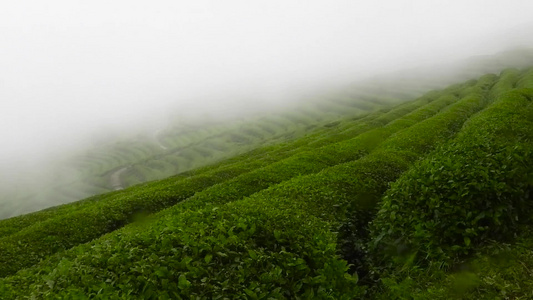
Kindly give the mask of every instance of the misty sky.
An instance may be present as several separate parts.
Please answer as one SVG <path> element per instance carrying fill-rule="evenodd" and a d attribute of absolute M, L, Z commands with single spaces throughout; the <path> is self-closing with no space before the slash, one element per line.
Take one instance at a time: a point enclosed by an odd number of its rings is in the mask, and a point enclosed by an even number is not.
<path fill-rule="evenodd" d="M 161 112 L 170 104 L 184 103 L 192 115 L 196 110 L 215 106 L 206 99 L 220 100 L 215 96 L 242 91 L 250 92 L 250 101 L 265 101 L 265 97 L 253 97 L 254 93 L 274 94 L 294 83 L 352 76 L 356 77 L 433 61 L 444 61 L 481 54 L 492 54 L 514 45 L 531 44 L 530 23 L 533 1 L 489 1 L 485 0 L 441 1 L 313 1 L 273 1 L 228 0 L 222 1 L 136 1 L 17 0 L 0 2 L 0 160 L 10 160 L 25 153 L 34 155 L 56 145 L 67 145 L 83 142 L 89 132 L 103 126 L 139 123 Z"/>

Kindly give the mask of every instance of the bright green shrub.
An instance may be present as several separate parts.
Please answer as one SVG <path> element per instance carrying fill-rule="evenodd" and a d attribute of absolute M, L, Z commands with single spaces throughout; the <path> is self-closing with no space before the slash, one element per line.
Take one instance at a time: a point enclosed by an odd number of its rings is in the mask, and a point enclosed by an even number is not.
<path fill-rule="evenodd" d="M 315 175 L 299 177 L 294 181 L 290 181 L 246 200 L 235 202 L 228 209 L 235 207 L 235 212 L 241 213 L 245 211 L 248 218 L 241 222 L 247 227 L 259 226 L 254 224 L 262 224 L 262 232 L 271 238 L 260 240 L 263 242 L 276 239 L 280 234 L 278 228 L 294 228 L 296 237 L 286 238 L 287 245 L 283 249 L 299 249 L 303 247 L 310 250 L 303 251 L 297 250 L 291 250 L 297 260 L 308 262 L 319 261 L 323 251 L 316 251 L 318 246 L 310 242 L 317 233 L 305 234 L 305 224 L 291 227 L 274 218 L 262 218 L 265 209 L 277 210 L 286 213 L 291 217 L 296 214 L 302 214 L 302 220 L 311 220 L 313 215 L 325 221 L 331 226 L 336 220 L 331 213 L 328 218 L 325 214 L 328 210 L 338 210 L 346 204 L 354 202 L 375 201 L 387 187 L 389 182 L 398 177 L 416 156 L 409 152 L 403 152 L 395 149 L 387 151 L 381 151 L 364 160 L 338 166 Z M 456 99 L 452 97 L 441 97 L 438 101 L 434 101 L 429 105 L 414 112 L 403 119 L 392 123 L 377 132 L 386 137 L 397 131 L 414 124 L 431 116 Z M 132 243 L 136 244 L 142 249 L 154 244 L 153 239 L 158 237 L 155 232 L 161 233 L 161 229 L 153 228 L 152 235 L 143 234 L 131 234 L 120 235 L 124 230 L 110 236 L 128 243 L 127 249 L 136 248 Z M 107 257 L 105 253 L 100 253 L 102 245 L 97 243 L 91 247 L 97 254 L 88 250 L 86 246 L 82 246 L 75 248 L 63 257 L 69 256 L 76 257 Z M 184 220 L 188 215 L 193 213 L 183 212 L 178 216 L 171 214 L 176 209 L 171 209 L 158 224 L 167 226 L 178 220 Z M 342 281 L 347 267 L 344 263 L 326 252 L 339 268 L 330 275 L 336 278 L 334 282 Z M 65 277 L 66 272 L 56 274 L 59 278 L 55 282 L 66 280 L 69 285 L 81 287 L 92 285 L 75 283 L 77 277 L 72 274 Z M 237 278 L 240 269 L 229 269 L 225 266 L 220 270 L 226 270 L 224 274 L 226 278 L 236 278 L 228 284 L 234 285 L 239 282 Z M 466 116 L 459 114 L 452 110 L 446 110 L 450 123 L 458 122 Z M 185 244 L 187 251 L 198 252 L 198 240 L 187 239 Z M 245 249 L 256 251 L 263 251 L 263 247 L 255 237 Z M 212 240 L 214 245 L 222 244 L 217 235 L 207 234 L 202 240 Z M 171 230 L 177 234 L 173 239 L 177 238 L 182 235 L 183 229 L 191 224 L 183 224 Z M 94 266 L 92 260 L 85 260 L 80 267 L 88 270 L 82 272 L 89 272 Z M 464 99 L 451 106 L 464 106 L 480 105 Z M 128 257 L 142 264 L 146 264 L 151 258 Z M 126 261 L 122 261 L 116 268 L 131 268 Z M 132 290 L 139 292 L 140 286 L 119 288 L 125 290 Z M 247 253 L 242 249 L 237 251 L 239 260 Z M 194 260 L 198 265 L 198 269 L 207 262 L 200 260 Z M 267 261 L 272 261 L 276 256 L 272 254 L 267 254 Z M 295 281 L 300 281 L 308 276 L 297 275 Z M 211 224 L 210 218 L 199 218 L 207 224 Z M 331 279 L 327 279 L 326 283 L 321 281 L 322 291 Z M 251 210 L 244 210 L 245 203 L 250 203 Z M 127 273 L 119 276 L 133 280 Z M 213 206 L 209 206 L 202 211 L 210 212 Z M 137 279 L 131 283 L 140 284 L 144 282 Z M 316 295 L 320 290 L 309 289 Z M 194 232 L 203 233 L 197 227 Z M 287 265 L 280 270 L 287 272 L 284 268 L 291 266 Z M 114 290 L 117 288 L 106 285 L 110 289 Z M 214 211 L 224 211 L 225 207 Z M 28 278 L 34 278 L 29 273 L 27 273 Z M 295 291 L 291 286 L 287 291 Z M 98 287 L 103 288 L 99 280 Z M 38 288 L 34 284 L 30 289 Z M 429 122 L 436 117 L 425 120 Z M 329 238 L 335 240 L 335 236 L 333 235 Z M 242 292 L 241 286 L 236 290 Z M 216 198 L 217 194 L 213 194 L 212 198 Z M 302 240 L 298 236 L 307 237 Z M 338 286 L 335 290 L 342 291 Z M 222 225 L 212 225 L 216 228 Z M 451 116 L 456 113 L 455 119 Z M 439 130 L 448 130 L 447 127 Z M 112 249 L 117 252 L 119 248 Z M 120 271 L 112 271 L 116 274 Z M 277 227 L 278 223 L 283 226 Z M 332 244 L 335 249 L 335 243 L 331 243 Z M 178 258 L 179 253 L 175 253 Z M 275 283 L 279 287 L 280 283 Z M 354 174 L 355 169 L 358 173 Z M 107 266 L 109 271 L 109 262 Z"/>
<path fill-rule="evenodd" d="M 178 176 L 174 176 L 171 180 L 160 181 L 156 183 L 148 183 L 130 188 L 124 191 L 112 192 L 92 197 L 64 205 L 53 207 L 40 211 L 3 220 L 0 220 L 0 238 L 18 232 L 24 228 L 51 218 L 71 213 L 72 211 L 82 209 L 91 205 L 95 205 L 94 202 L 103 202 L 114 201 L 115 197 L 120 197 L 124 194 L 133 194 L 156 185 L 164 187 L 163 183 L 174 184 L 175 181 L 188 177 L 199 175 L 204 173 L 211 174 L 224 180 L 228 179 L 240 174 L 239 167 L 246 165 L 253 169 L 269 164 L 293 155 L 298 148 L 304 146 L 310 141 L 318 137 L 326 134 L 333 130 L 328 130 L 325 132 L 318 132 L 292 142 L 283 144 L 259 148 L 212 165 L 182 173 Z M 380 115 L 382 113 L 377 113 L 364 116 L 357 122 L 351 122 L 351 125 L 360 129 L 356 132 L 354 131 L 352 136 L 365 131 L 370 127 L 364 124 L 359 125 L 358 123 L 367 122 Z M 348 134 L 345 138 L 349 138 Z"/>
<path fill-rule="evenodd" d="M 116 229 L 134 220 L 137 215 L 146 215 L 170 206 L 191 196 L 198 191 L 237 175 L 255 168 L 260 162 L 249 164 L 241 168 L 229 168 L 179 180 L 166 180 L 153 185 L 140 188 L 134 193 L 118 193 L 107 201 L 99 202 L 92 201 L 82 208 L 70 205 L 70 211 L 63 210 L 60 214 L 29 226 L 19 232 L 0 238 L 0 276 L 11 274 L 22 268 L 26 267 L 51 254 L 91 240 Z"/>
<path fill-rule="evenodd" d="M 150 227 L 138 227 L 140 235 L 134 235 L 135 239 L 124 238 L 120 233 L 104 237 L 102 243 L 94 243 L 75 248 L 60 258 L 52 273 L 33 273 L 29 270 L 23 270 L 18 274 L 26 279 L 22 281 L 7 278 L 0 283 L 0 290 L 8 288 L 5 283 L 12 285 L 14 294 L 48 298 L 55 298 L 79 294 L 106 299 L 122 297 L 130 299 L 158 299 L 158 297 L 204 299 L 213 299 L 217 297 L 244 298 L 250 297 L 284 299 L 350 299 L 361 290 L 356 285 L 357 279 L 346 275 L 347 265 L 335 255 L 335 237 L 324 222 L 295 210 L 280 209 L 271 204 L 246 201 L 214 209 L 186 212 L 178 218 L 167 218 Z"/>
<path fill-rule="evenodd" d="M 516 87 L 519 88 L 532 88 L 533 86 L 533 69 L 529 69 L 529 70 L 524 71 L 524 73 L 521 77 L 516 84 Z"/>
<path fill-rule="evenodd" d="M 110 235 L 114 242 L 95 243 L 88 250 L 86 245 L 75 248 L 62 258 L 71 257 L 79 271 L 67 270 L 55 273 L 54 282 L 65 282 L 64 286 L 48 288 L 38 283 L 45 277 L 23 273 L 37 283 L 22 289 L 50 291 L 68 291 L 73 288 L 89 294 L 92 289 L 109 289 L 112 296 L 131 292 L 143 297 L 150 297 L 149 290 L 180 290 L 169 287 L 162 288 L 157 278 L 162 276 L 147 271 L 148 280 L 137 278 L 135 265 L 142 265 L 144 270 L 155 270 L 164 266 L 175 277 L 165 278 L 170 282 L 179 282 L 179 276 L 185 276 L 190 284 L 190 289 L 208 297 L 214 295 L 205 293 L 225 294 L 226 288 L 233 296 L 250 290 L 249 285 L 253 286 L 252 292 L 258 294 L 282 288 L 283 294 L 273 296 L 291 298 L 299 294 L 304 297 L 337 298 L 349 297 L 355 288 L 353 280 L 345 276 L 348 266 L 334 255 L 336 236 L 328 231 L 336 223 L 343 220 L 347 212 L 359 211 L 359 221 L 368 219 L 363 213 L 375 204 L 390 182 L 396 179 L 420 153 L 387 147 L 363 159 L 329 168 L 317 174 L 299 177 L 258 193 L 249 198 L 219 207 L 207 206 L 202 210 L 189 212 L 170 209 L 151 229 L 131 235 L 126 230 Z M 427 118 L 453 101 L 453 97 L 443 97 L 378 131 L 386 137 L 399 130 L 414 125 L 407 130 L 401 132 L 392 138 L 400 142 L 408 135 L 416 135 L 426 130 L 425 123 L 432 123 L 442 125 L 433 132 L 448 132 L 453 124 L 463 121 L 476 110 L 467 108 L 481 107 L 483 101 L 473 100 L 467 96 L 435 116 Z M 234 238 L 239 245 L 221 249 L 228 260 L 222 260 L 210 274 L 218 274 L 212 285 L 205 285 L 202 275 L 192 275 L 210 265 L 214 255 L 207 260 L 201 250 L 205 242 L 210 247 L 223 247 L 239 228 L 255 228 L 250 236 Z M 95 274 L 110 272 L 106 277 L 117 285 L 79 281 L 77 273 Z M 257 282 L 249 283 L 258 274 L 267 274 L 273 270 L 280 270 L 286 279 L 269 284 L 269 279 L 259 277 Z M 258 254 L 266 260 L 258 266 L 246 265 L 246 258 Z M 147 254 L 131 257 L 122 252 L 132 248 Z M 122 258 L 119 263 L 110 265 L 109 255 Z M 170 237 L 162 249 L 159 240 L 168 233 Z M 181 257 L 192 264 L 183 266 L 175 257 Z M 308 228 L 316 222 L 321 225 L 321 230 Z M 94 257 L 102 257 L 106 264 L 94 262 Z M 306 163 L 303 159 L 304 165 L 293 164 L 295 170 L 302 169 Z M 321 246 L 314 243 L 325 239 L 330 241 Z M 428 139 L 427 143 L 437 143 L 436 139 Z M 283 257 L 288 256 L 294 263 L 289 263 Z M 327 271 L 328 266 L 336 266 L 335 270 Z M 244 181 L 249 185 L 254 185 L 255 181 Z M 28 285 L 28 279 L 24 279 L 22 285 Z M 217 193 L 211 196 L 216 202 Z M 154 283 L 152 288 L 145 287 Z M 442 138 L 446 135 L 435 135 Z"/>
<path fill-rule="evenodd" d="M 216 185 L 215 173 L 201 174 L 177 182 L 175 186 L 160 186 L 156 193 L 147 196 L 168 206 L 176 189 L 188 188 L 180 182 L 191 181 L 204 186 L 186 191 L 204 190 L 151 221 L 131 225 L 87 244 L 80 245 L 0 281 L 0 292 L 13 297 L 69 298 L 86 296 L 107 299 L 195 298 L 199 299 L 228 298 L 350 299 L 363 296 L 363 289 L 356 285 L 357 279 L 347 274 L 349 265 L 335 254 L 338 247 L 350 262 L 361 264 L 364 250 L 357 248 L 366 237 L 366 228 L 378 200 L 393 182 L 415 161 L 454 135 L 468 118 L 484 107 L 491 100 L 486 96 L 495 76 L 488 76 L 479 81 L 466 92 L 458 90 L 455 95 L 439 95 L 438 100 L 384 126 L 336 144 L 307 151 L 302 148 L 289 157 L 254 171 L 241 173 L 235 166 L 217 170 L 217 177 L 229 179 Z M 121 221 L 124 210 L 106 206 L 100 213 Z M 128 206 L 125 210 L 135 214 L 140 204 Z M 523 139 L 524 134 L 503 130 L 507 134 Z M 260 190 L 249 198 L 231 202 Z M 326 168 L 343 160 L 349 162 Z M 340 223 L 339 236 L 330 230 L 336 231 Z M 461 100 L 456 101 L 456 95 L 461 95 Z"/>
<path fill-rule="evenodd" d="M 455 101 L 456 99 L 455 95 L 462 95 L 462 91 L 476 82 L 475 80 L 461 85 L 453 86 L 440 91 L 432 91 L 414 101 L 412 101 L 399 105 L 393 109 L 378 115 L 374 118 L 367 121 L 368 125 L 374 127 L 379 126 L 383 126 L 419 108 L 422 104 L 427 104 L 442 97 L 446 97 L 450 101 Z M 353 137 L 356 132 L 360 130 L 357 126 L 351 126 L 350 127 L 340 132 L 330 132 L 324 137 L 320 138 L 316 138 L 309 144 L 315 146 L 320 146 L 329 144 L 337 141 L 344 140 L 349 137 Z"/>
<path fill-rule="evenodd" d="M 533 90 L 517 90 L 500 95 L 495 103 L 469 121 L 456 139 L 452 140 L 414 168 L 394 184 L 384 198 L 378 216 L 374 222 L 374 246 L 398 248 L 406 248 L 418 253 L 420 259 L 444 259 L 468 253 L 476 246 L 489 239 L 506 239 L 514 236 L 519 224 L 530 221 L 531 195 L 533 188 L 533 106 L 531 102 Z"/>
<path fill-rule="evenodd" d="M 263 169 L 259 168 L 288 156 L 293 152 L 281 152 L 263 156 L 263 158 L 235 164 L 204 172 L 190 172 L 185 179 L 160 182 L 153 185 L 144 185 L 133 192 L 118 193 L 113 197 L 96 201 L 85 202 L 84 207 L 72 206 L 57 210 L 55 215 L 35 213 L 29 221 L 41 221 L 13 234 L 13 226 L 8 230 L 13 235 L 0 238 L 0 276 L 6 276 L 26 267 L 51 254 L 91 240 L 116 229 L 134 220 L 136 216 L 150 214 L 184 200 L 209 187 L 236 177 L 239 178 L 224 185 L 220 185 L 200 195 L 207 195 L 208 199 L 217 199 L 220 203 L 238 199 L 297 175 L 317 172 L 327 166 L 341 161 L 337 151 L 329 154 L 329 161 L 321 165 L 317 162 L 321 160 L 327 160 L 326 152 L 304 152 L 293 158 L 279 163 L 270 168 Z M 344 160 L 355 159 L 365 152 L 345 147 Z M 371 127 L 362 125 L 359 132 L 363 132 Z M 255 170 L 249 175 L 237 176 Z M 442 100 L 440 106 L 448 103 Z M 217 193 L 213 198 L 213 191 Z M 45 217 L 38 220 L 38 216 Z M 16 220 L 25 219 L 21 217 Z"/>
<path fill-rule="evenodd" d="M 499 80 L 495 83 L 492 89 L 491 94 L 492 98 L 497 99 L 503 94 L 516 87 L 518 81 L 520 77 L 521 73 L 518 69 L 504 69 L 500 74 Z"/>
<path fill-rule="evenodd" d="M 187 201 L 184 207 L 202 207 L 206 203 L 221 204 L 242 198 L 294 177 L 318 172 L 327 167 L 358 159 L 369 153 L 390 135 L 421 120 L 425 119 L 436 113 L 442 108 L 453 102 L 456 98 L 444 96 L 418 109 L 404 117 L 394 121 L 384 127 L 368 131 L 354 138 L 319 148 L 312 151 L 301 151 L 291 157 L 247 173 L 207 189 L 196 194 Z"/>
<path fill-rule="evenodd" d="M 302 210 L 319 217 L 344 222 L 341 228 L 340 245 L 345 258 L 352 263 L 362 264 L 363 254 L 359 251 L 361 240 L 365 238 L 365 227 L 373 215 L 372 210 L 390 183 L 396 180 L 410 165 L 415 160 L 446 140 L 460 129 L 460 125 L 476 112 L 480 110 L 487 102 L 482 94 L 477 93 L 467 96 L 445 109 L 440 113 L 397 133 L 389 138 L 374 152 L 359 160 L 329 168 L 316 175 L 299 177 L 252 196 L 252 198 L 263 197 L 272 201 L 278 201 L 285 199 Z M 396 121 L 390 125 L 395 127 Z M 398 123 L 403 123 L 401 118 Z"/>
<path fill-rule="evenodd" d="M 213 171 L 214 169 L 232 167 L 232 164 L 243 165 L 244 163 L 257 162 L 257 160 L 263 160 L 266 164 L 271 163 L 292 155 L 301 147 L 306 145 L 310 142 L 320 139 L 326 138 L 328 144 L 345 140 L 353 137 L 365 131 L 377 126 L 383 125 L 410 112 L 423 104 L 432 101 L 431 97 L 426 96 L 422 101 L 417 101 L 406 103 L 395 108 L 390 109 L 387 113 L 378 112 L 359 117 L 355 122 L 347 122 L 351 129 L 349 134 L 345 133 L 341 136 L 334 136 L 334 130 L 330 129 L 316 132 L 305 137 L 289 143 L 281 144 L 259 148 L 242 155 L 237 156 L 209 166 L 200 168 L 179 174 L 187 177 Z M 71 205 L 76 205 L 86 202 L 85 200 L 52 208 L 45 210 L 52 215 L 62 209 L 67 208 Z M 16 223 L 20 221 L 13 219 L 0 221 L 0 228 L 6 221 Z M 96 201 L 102 201 L 102 195 L 90 198 Z M 432 92 L 433 98 L 442 93 Z M 38 211 L 37 213 L 29 214 L 27 216 L 40 214 Z M 314 145 L 313 148 L 315 148 L 320 145 Z M 376 117 L 379 120 L 375 121 Z M 21 216 L 23 218 L 27 217 Z"/>

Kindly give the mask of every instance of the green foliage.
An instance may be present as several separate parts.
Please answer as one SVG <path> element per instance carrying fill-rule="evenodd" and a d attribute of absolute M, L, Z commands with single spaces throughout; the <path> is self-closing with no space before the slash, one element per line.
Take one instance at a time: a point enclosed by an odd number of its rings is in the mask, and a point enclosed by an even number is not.
<path fill-rule="evenodd" d="M 491 94 L 494 99 L 499 98 L 503 94 L 516 87 L 519 78 L 521 74 L 519 70 L 515 69 L 506 69 L 501 72 L 499 79 L 496 83 L 492 89 Z"/>
<path fill-rule="evenodd" d="M 409 268 L 400 276 L 382 278 L 385 288 L 374 298 L 381 299 L 448 299 L 531 299 L 533 295 L 533 281 L 531 281 L 531 270 L 533 266 L 532 238 L 523 234 L 514 245 L 492 241 L 472 257 L 462 263 L 455 269 L 450 272 L 445 272 L 435 263 L 425 269 L 417 268 Z"/>
<path fill-rule="evenodd" d="M 105 237 L 101 241 L 81 246 L 57 258 L 53 273 L 33 273 L 23 270 L 18 274 L 26 279 L 22 281 L 12 281 L 8 277 L 2 284 L 8 282 L 13 283 L 18 292 L 40 298 L 82 294 L 92 297 L 110 298 L 121 297 L 148 299 L 156 299 L 161 296 L 205 299 L 245 297 L 288 299 L 298 296 L 304 299 L 349 299 L 363 290 L 356 286 L 357 278 L 344 274 L 349 266 L 335 255 L 335 238 L 326 223 L 299 211 L 278 208 L 273 203 L 249 200 L 214 209 L 184 212 L 179 218 L 166 218 L 148 227 L 133 227 L 128 230 L 137 229 L 137 234 L 131 235 L 124 231 Z"/>
<path fill-rule="evenodd" d="M 356 160 L 363 157 L 369 153 L 392 134 L 412 124 L 425 119 L 438 112 L 440 108 L 447 106 L 455 100 L 453 97 L 442 97 L 417 109 L 403 117 L 395 120 L 384 126 L 363 133 L 354 138 L 335 143 L 331 143 L 326 146 L 306 151 L 300 151 L 292 156 L 269 165 L 241 175 L 225 182 L 214 186 L 196 194 L 188 200 L 185 206 L 189 209 L 201 208 L 208 203 L 212 205 L 221 204 L 240 199 L 297 176 L 316 173 L 328 167 Z M 395 111 L 389 115 L 397 117 L 399 113 Z M 359 129 L 359 133 L 369 127 L 364 126 Z M 385 122 L 386 118 L 382 115 L 381 122 Z M 410 110 L 401 110 L 404 114 Z M 420 106 L 424 102 L 416 104 Z M 352 134 L 357 133 L 352 130 Z"/>
<path fill-rule="evenodd" d="M 366 131 L 379 124 L 369 125 L 366 119 L 361 119 L 353 125 L 359 129 L 345 135 L 330 140 L 332 144 L 312 151 L 301 151 L 294 155 L 290 145 L 274 148 L 262 153 L 258 149 L 250 154 L 252 159 L 217 165 L 192 172 L 184 175 L 189 177 L 180 177 L 137 187 L 127 192 L 116 193 L 108 198 L 99 197 L 97 201 L 85 201 L 83 205 L 68 205 L 60 207 L 53 213 L 32 213 L 30 220 L 23 217 L 3 221 L 7 224 L 25 220 L 28 226 L 20 232 L 0 239 L 0 276 L 5 276 L 13 273 L 22 268 L 33 265 L 37 261 L 54 253 L 91 240 L 133 221 L 138 214 L 149 214 L 178 203 L 194 195 L 187 203 L 186 207 L 200 208 L 207 203 L 223 203 L 239 199 L 272 185 L 302 174 L 315 173 L 326 167 L 358 158 L 365 154 L 393 132 L 436 113 L 438 109 L 450 103 L 454 99 L 440 99 L 426 107 L 421 108 L 403 118 L 410 121 L 384 130 L 378 129 L 359 139 L 342 140 Z M 381 123 L 426 103 L 420 102 L 398 112 L 394 109 L 381 118 Z M 214 187 L 203 192 L 199 192 L 214 185 Z M 39 238 L 44 234 L 48 236 L 44 239 Z M 10 227 L 9 231 L 14 232 L 14 227 Z M 39 223 L 30 223 L 38 219 Z"/>
<path fill-rule="evenodd" d="M 495 299 L 499 298 L 510 299 L 531 299 L 533 296 L 533 281 L 531 281 L 531 268 L 533 268 L 533 258 L 531 237 L 526 238 L 522 237 L 515 245 L 498 244 L 494 244 L 489 245 L 488 249 L 477 255 L 472 260 L 465 264 L 467 270 L 450 274 L 446 276 L 441 284 L 436 285 L 434 283 L 428 287 L 427 292 L 421 293 L 421 297 L 429 299 L 446 299 L 442 296 L 449 295 L 454 295 L 459 296 L 463 299 L 471 299 L 490 298 Z M 469 280 L 469 284 L 465 286 L 465 275 Z"/>
<path fill-rule="evenodd" d="M 533 88 L 533 69 L 528 69 L 530 70 L 526 70 L 516 84 L 516 87 L 519 88 Z"/>
<path fill-rule="evenodd" d="M 448 143 L 419 164 L 394 184 L 385 196 L 378 216 L 374 222 L 374 243 L 383 247 L 407 248 L 417 253 L 420 259 L 446 259 L 470 253 L 473 248 L 489 239 L 505 240 L 514 236 L 519 224 L 529 222 L 531 205 L 530 196 L 533 185 L 533 121 L 532 90 L 518 90 L 501 95 L 493 105 L 469 121 L 458 137 Z"/>
<path fill-rule="evenodd" d="M 267 146 L 213 165 L 186 172 L 180 176 L 45 211 L 0 223 L 5 234 L 0 240 L 0 271 L 9 276 L 0 279 L 0 293 L 7 298 L 84 299 L 351 299 L 363 298 L 398 299 L 481 298 L 485 295 L 527 296 L 526 284 L 514 284 L 531 266 L 529 252 L 513 249 L 514 259 L 504 266 L 493 266 L 490 256 L 480 254 L 449 274 L 443 258 L 461 258 L 493 240 L 505 240 L 528 224 L 531 207 L 529 194 L 532 190 L 533 108 L 531 90 L 508 91 L 518 86 L 527 85 L 528 77 L 515 70 L 506 70 L 499 76 L 489 75 L 425 95 L 418 100 L 355 118 L 324 122 L 313 133 L 292 142 Z M 311 110 L 304 110 L 304 119 L 295 112 L 279 117 L 279 129 L 286 120 L 308 127 L 327 118 Z M 235 138 L 253 139 L 267 134 L 274 126 L 266 121 L 261 127 L 245 128 Z M 217 142 L 186 155 L 214 156 L 217 147 L 224 147 L 222 135 Z M 332 98 L 333 112 L 348 103 L 345 98 Z M 401 256 L 389 256 L 386 251 L 390 245 Z"/>
<path fill-rule="evenodd" d="M 214 163 L 226 158 L 240 154 L 264 145 L 274 144 L 300 137 L 312 132 L 314 128 L 342 118 L 346 118 L 367 113 L 388 104 L 359 100 L 356 93 L 352 95 L 341 93 L 346 101 L 331 103 L 325 99 L 325 95 L 307 105 L 294 107 L 287 114 L 266 112 L 238 119 L 222 121 L 206 120 L 196 124 L 179 121 L 163 130 L 131 136 L 116 136 L 100 143 L 93 149 L 81 152 L 74 157 L 67 159 L 59 169 L 69 170 L 67 175 L 62 171 L 50 176 L 55 179 L 39 188 L 29 184 L 20 189 L 14 189 L 2 194 L 3 200 L 0 204 L 0 219 L 9 217 L 64 203 L 115 190 L 117 186 L 125 187 L 144 182 L 161 179 Z M 128 166 L 128 171 L 121 174 L 120 186 L 116 184 L 116 180 L 111 180 L 113 172 Z M 365 109 L 354 108 L 353 104 L 361 101 L 365 103 Z M 398 99 L 408 99 L 398 95 Z"/>

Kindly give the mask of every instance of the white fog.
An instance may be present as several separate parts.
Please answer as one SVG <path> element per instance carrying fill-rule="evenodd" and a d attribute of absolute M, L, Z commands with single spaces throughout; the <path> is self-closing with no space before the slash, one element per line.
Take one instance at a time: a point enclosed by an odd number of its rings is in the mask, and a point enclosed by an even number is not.
<path fill-rule="evenodd" d="M 436 75 L 441 67 L 482 56 L 533 45 L 532 2 L 527 0 L 487 1 L 478 0 L 452 1 L 315 1 L 251 1 L 239 0 L 217 1 L 100 1 L 38 1 L 3 1 L 0 6 L 0 160 L 2 187 L 27 185 L 29 169 L 38 174 L 31 181 L 42 181 L 51 171 L 42 167 L 65 153 L 81 153 L 108 136 L 112 138 L 126 132 L 131 134 L 164 128 L 177 117 L 197 120 L 238 116 L 286 106 L 294 99 L 302 101 L 302 91 L 338 86 L 390 74 L 401 74 L 402 70 L 431 69 Z"/>

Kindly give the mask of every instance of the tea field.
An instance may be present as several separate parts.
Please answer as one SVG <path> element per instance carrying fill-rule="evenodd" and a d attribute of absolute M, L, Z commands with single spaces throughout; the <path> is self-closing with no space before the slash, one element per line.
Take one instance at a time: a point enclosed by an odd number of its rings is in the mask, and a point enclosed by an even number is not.
<path fill-rule="evenodd" d="M 413 96 L 385 96 L 364 97 L 352 90 L 296 111 L 202 128 L 163 129 L 144 141 L 118 143 L 76 162 L 85 173 L 87 190 L 112 191 L 111 178 L 121 174 L 117 190 L 0 221 L 0 298 L 5 299 L 531 299 L 533 295 L 532 209 L 533 205 L 533 69 L 510 69 Z"/>

